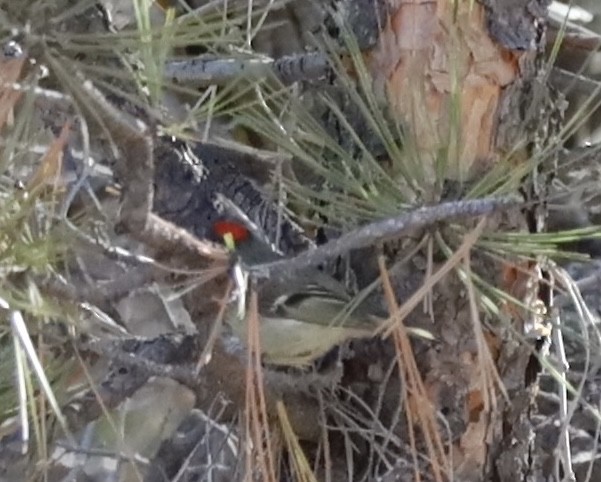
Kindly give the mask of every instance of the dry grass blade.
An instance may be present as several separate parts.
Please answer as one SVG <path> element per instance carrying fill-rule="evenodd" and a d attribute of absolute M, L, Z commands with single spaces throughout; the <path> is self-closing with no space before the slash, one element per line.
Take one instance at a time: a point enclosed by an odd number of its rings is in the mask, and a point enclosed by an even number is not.
<path fill-rule="evenodd" d="M 443 481 L 443 473 L 451 474 L 450 463 L 445 453 L 444 447 L 437 427 L 435 410 L 433 405 L 430 401 L 415 359 L 407 331 L 404 327 L 398 304 L 388 274 L 383 256 L 379 256 L 378 261 L 385 297 L 394 321 L 392 332 L 393 338 L 401 380 L 402 398 L 405 402 L 406 416 L 409 429 L 409 435 L 414 463 L 414 470 L 416 481 L 422 480 L 417 461 L 418 457 L 414 431 L 415 422 L 419 423 L 427 448 L 430 462 L 435 480 L 439 482 Z"/>
<path fill-rule="evenodd" d="M 495 390 L 497 386 L 509 404 L 510 402 L 507 392 L 496 367 L 480 318 L 480 312 L 482 304 L 473 281 L 469 255 L 464 258 L 464 269 L 459 272 L 467 289 L 470 314 L 476 348 L 475 361 L 472 365 L 472 369 L 468 371 L 470 379 L 469 404 L 469 427 L 459 441 L 458 451 L 463 458 L 462 464 L 470 464 L 482 465 L 487 456 L 486 447 L 486 440 L 491 429 L 491 424 L 498 418 L 500 413 L 497 407 L 497 399 Z"/>
<path fill-rule="evenodd" d="M 11 117 L 14 108 L 24 91 L 14 88 L 14 84 L 19 80 L 26 58 L 24 55 L 23 57 L 15 59 L 7 59 L 0 62 L 0 129 L 1 131 Z"/>
<path fill-rule="evenodd" d="M 247 337 L 248 357 L 246 376 L 246 405 L 245 409 L 246 457 L 247 476 L 251 478 L 255 471 L 255 455 L 256 457 L 256 468 L 261 475 L 261 480 L 268 482 L 276 482 L 276 468 L 270 431 L 261 360 L 260 329 L 259 331 L 260 318 L 258 310 L 258 294 L 253 290 L 250 296 L 250 303 L 246 318 L 248 333 Z"/>
<path fill-rule="evenodd" d="M 485 337 L 480 316 L 479 306 L 481 306 L 477 299 L 477 293 L 472 278 L 472 274 L 469 256 L 469 253 L 464 259 L 465 278 L 464 282 L 467 288 L 470 306 L 470 310 L 476 343 L 480 370 L 481 382 L 480 387 L 485 411 L 491 411 L 496 412 L 495 384 L 497 386 L 507 401 L 509 401 L 509 397 L 495 365 L 491 352 Z"/>
<path fill-rule="evenodd" d="M 62 171 L 62 165 L 63 151 L 67 142 L 71 127 L 70 123 L 65 123 L 58 137 L 52 141 L 47 151 L 41 160 L 38 167 L 28 181 L 27 185 L 28 191 L 35 191 L 47 185 L 51 185 L 54 194 L 59 187 L 60 176 Z"/>
<path fill-rule="evenodd" d="M 447 260 L 438 270 L 425 280 L 423 285 L 406 301 L 402 305 L 387 322 L 382 325 L 378 330 L 385 337 L 390 336 L 396 328 L 397 324 L 402 322 L 408 315 L 428 294 L 434 285 L 440 281 L 453 269 L 458 266 L 462 259 L 469 251 L 477 241 L 482 233 L 486 219 L 483 217 L 474 230 L 465 236 L 462 245 Z"/>
<path fill-rule="evenodd" d="M 10 319 L 13 335 L 20 342 L 20 346 L 23 350 L 25 355 L 29 361 L 29 363 L 34 372 L 49 403 L 66 436 L 71 443 L 76 443 L 73 435 L 69 429 L 68 425 L 53 391 L 43 366 L 37 354 L 31 339 L 22 315 L 20 311 L 10 311 Z"/>
<path fill-rule="evenodd" d="M 482 234 L 486 219 L 482 218 L 475 228 L 465 236 L 462 244 L 437 271 L 427 278 L 422 286 L 400 308 L 397 304 L 383 259 L 379 259 L 381 277 L 391 316 L 388 322 L 383 326 L 384 336 L 392 335 L 397 352 L 399 367 L 403 380 L 403 394 L 407 408 L 407 421 L 410 428 L 417 422 L 421 428 L 423 432 L 435 478 L 439 481 L 443 480 L 443 469 L 451 473 L 449 464 L 438 429 L 433 406 L 430 402 L 415 360 L 408 337 L 408 332 L 404 325 L 403 321 L 415 307 L 430 293 L 433 286 L 441 280 L 453 269 L 457 267 L 466 256 Z M 410 432 L 410 441 L 415 452 L 415 440 Z M 494 379 L 499 383 L 498 374 Z M 418 455 L 414 452 L 414 461 Z M 472 308 L 477 311 L 477 305 Z"/>
<path fill-rule="evenodd" d="M 25 364 L 26 360 L 19 344 L 18 337 L 13 337 L 13 345 L 14 349 L 16 373 L 15 373 L 18 392 L 18 404 L 19 418 L 21 429 L 21 453 L 26 454 L 29 447 L 29 439 L 30 435 L 29 422 L 27 406 L 27 394 L 26 373 Z"/>
<path fill-rule="evenodd" d="M 203 350 L 199 358 L 196 368 L 196 372 L 199 373 L 203 366 L 204 366 L 210 362 L 214 345 L 221 333 L 222 329 L 224 316 L 233 287 L 232 281 L 230 280 L 225 290 L 223 298 L 218 301 L 219 309 Z"/>
<path fill-rule="evenodd" d="M 590 367 L 591 359 L 589 332 L 589 328 L 593 328 L 593 332 L 596 338 L 598 343 L 601 343 L 601 336 L 594 316 L 586 304 L 578 286 L 564 269 L 554 266 L 552 271 L 555 278 L 567 291 L 569 298 L 573 305 L 577 314 L 577 320 L 580 325 L 580 329 L 585 342 L 585 349 L 584 372 L 587 373 Z M 575 389 L 556 368 L 546 360 L 542 359 L 541 364 L 547 368 L 550 374 L 572 394 L 576 402 L 581 402 L 588 406 L 588 402 L 583 399 L 582 395 L 586 378 L 582 378 Z M 569 412 L 566 416 L 567 421 L 571 420 L 578 403 L 572 403 Z M 598 419 L 601 420 L 601 414 L 597 408 L 590 406 Z M 561 327 L 554 327 L 554 331 L 563 328 Z"/>
<path fill-rule="evenodd" d="M 318 482 L 311 469 L 310 465 L 300 445 L 291 425 L 286 408 L 281 400 L 276 402 L 276 408 L 283 436 L 286 442 L 289 456 L 292 461 L 293 471 L 297 477 L 297 480 L 301 482 Z"/>

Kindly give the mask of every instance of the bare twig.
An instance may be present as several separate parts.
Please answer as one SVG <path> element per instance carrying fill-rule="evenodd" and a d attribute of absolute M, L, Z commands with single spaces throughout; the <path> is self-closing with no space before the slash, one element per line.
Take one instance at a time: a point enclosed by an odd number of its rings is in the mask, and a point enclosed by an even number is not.
<path fill-rule="evenodd" d="M 399 236 L 408 231 L 425 227 L 441 221 L 456 218 L 466 218 L 486 215 L 498 211 L 509 209 L 518 205 L 518 201 L 511 198 L 485 198 L 485 199 L 448 202 L 434 206 L 422 207 L 395 217 L 378 221 L 356 229 L 332 241 L 311 250 L 306 251 L 295 257 L 258 265 L 254 265 L 249 269 L 258 277 L 268 277 L 275 274 L 282 277 L 292 277 L 297 271 L 310 266 L 315 266 L 327 260 L 352 250 L 367 247 L 392 237 Z"/>
<path fill-rule="evenodd" d="M 85 302 L 100 306 L 120 298 L 134 290 L 143 286 L 158 278 L 157 273 L 148 265 L 142 265 L 131 268 L 122 276 L 103 284 L 87 285 L 75 285 L 68 282 L 64 278 L 56 277 L 44 280 L 38 280 L 40 286 L 48 293 L 62 300 L 77 302 Z"/>
<path fill-rule="evenodd" d="M 567 22 L 567 28 L 561 37 L 562 43 L 562 48 L 579 49 L 592 52 L 598 49 L 601 45 L 601 36 L 595 32 L 580 25 L 571 22 Z M 550 21 L 550 31 L 548 37 L 548 42 L 552 43 L 556 41 L 562 28 L 562 24 L 555 21 Z"/>
<path fill-rule="evenodd" d="M 589 275 L 577 281 L 576 282 L 576 286 L 581 293 L 590 289 L 597 289 L 601 283 L 601 265 L 598 264 L 595 270 Z M 572 298 L 569 294 L 565 293 L 563 294 L 559 294 L 555 299 L 555 304 L 559 307 L 563 307 L 568 305 L 573 302 Z"/>
<path fill-rule="evenodd" d="M 141 234 L 141 240 L 149 246 L 161 249 L 169 248 L 171 252 L 182 257 L 191 258 L 202 264 L 202 261 L 208 259 L 226 263 L 229 259 L 229 254 L 225 248 L 205 240 L 200 240 L 186 230 L 154 214 L 150 213 L 144 230 Z M 224 263 L 224 273 L 226 269 L 226 265 Z M 135 236 L 135 232 L 130 233 Z"/>
<path fill-rule="evenodd" d="M 266 57 L 240 58 L 227 58 L 205 55 L 190 59 L 167 62 L 165 66 L 165 78 L 170 81 L 188 86 L 205 87 L 212 85 L 223 85 L 242 75 L 256 79 L 263 78 L 272 73 L 284 84 L 290 84 L 297 81 L 318 79 L 323 77 L 327 74 L 329 65 L 327 56 L 320 52 L 310 52 L 273 59 Z"/>
<path fill-rule="evenodd" d="M 561 166 L 561 170 L 568 169 L 575 167 L 579 167 L 588 166 L 597 163 L 601 160 L 601 144 L 595 144 L 590 146 L 579 147 L 572 149 L 561 149 L 559 152 L 559 165 Z"/>
<path fill-rule="evenodd" d="M 79 349 L 86 351 L 91 351 L 117 363 L 125 366 L 138 368 L 150 376 L 161 376 L 171 378 L 192 389 L 197 389 L 200 380 L 194 368 L 194 361 L 198 355 L 195 350 L 191 350 L 187 359 L 171 360 L 169 355 L 169 350 L 174 351 L 178 344 L 177 334 L 171 340 L 167 339 L 141 340 L 140 343 L 147 345 L 134 351 L 124 349 L 126 344 L 139 341 L 133 338 L 114 341 L 92 341 L 80 343 Z M 193 344 L 198 343 L 193 335 L 186 335 L 191 338 Z"/>
<path fill-rule="evenodd" d="M 576 480 L 573 470 L 572 463 L 569 433 L 568 412 L 568 403 L 566 383 L 568 379 L 566 375 L 569 369 L 569 365 L 566 357 L 562 334 L 560 327 L 560 318 L 558 310 L 554 310 L 552 315 L 554 327 L 552 331 L 555 350 L 560 362 L 559 367 L 559 371 L 560 383 L 558 383 L 558 388 L 560 404 L 560 419 L 563 423 L 558 448 L 561 454 L 557 462 L 562 461 L 562 468 L 565 475 L 563 480 L 569 481 Z M 557 473 L 559 476 L 559 469 Z"/>
<path fill-rule="evenodd" d="M 250 305 L 247 315 L 247 332 L 248 354 L 246 370 L 246 398 L 245 402 L 246 418 L 245 423 L 246 435 L 250 442 L 249 446 L 254 448 L 252 458 L 256 460 L 256 465 L 252 465 L 250 456 L 247 461 L 247 475 L 254 473 L 256 468 L 263 480 L 273 482 L 277 480 L 275 474 L 275 461 L 272 442 L 273 436 L 270 431 L 267 410 L 267 400 L 261 358 L 261 352 L 257 293 L 253 290 L 250 297 Z"/>
<path fill-rule="evenodd" d="M 553 327 L 553 339 L 561 365 L 559 373 L 553 374 L 559 384 L 559 391 L 562 427 L 560 444 L 564 475 L 567 481 L 576 480 L 573 470 L 572 465 L 568 428 L 577 407 L 582 400 L 582 395 L 586 381 L 586 376 L 583 376 L 575 390 L 570 388 L 574 396 L 572 401 L 568 402 L 567 395 L 568 385 L 566 374 L 569 368 L 564 348 L 560 322 L 559 312 L 554 308 L 553 313 L 555 323 Z M 564 269 L 552 266 L 552 274 L 568 292 L 573 302 L 574 307 L 578 315 L 578 319 L 585 345 L 589 347 L 589 327 L 594 325 L 593 317 L 582 297 L 578 288 L 572 281 L 570 276 Z M 584 375 L 589 372 L 590 362 L 590 351 L 587 347 L 585 351 L 585 358 L 583 370 Z"/>
<path fill-rule="evenodd" d="M 566 70 L 558 67 L 551 68 L 549 79 L 560 91 L 565 92 L 574 92 L 590 96 L 592 92 L 598 96 L 601 89 L 601 83 L 598 81 L 584 75 Z"/>
<path fill-rule="evenodd" d="M 139 119 L 113 106 L 91 82 L 76 71 L 78 86 L 73 88 L 73 96 L 90 116 L 88 122 L 93 120 L 96 126 L 109 135 L 116 148 L 115 172 L 123 187 L 123 197 L 118 227 L 122 228 L 138 240 L 160 251 L 173 253 L 178 257 L 183 257 L 188 261 L 193 260 L 201 264 L 208 259 L 223 262 L 224 266 L 229 258 L 226 250 L 211 243 L 201 241 L 185 230 L 180 228 L 152 213 L 154 191 L 153 187 L 154 173 L 154 147 L 151 129 Z M 72 84 L 69 74 L 56 59 L 49 56 L 48 61 L 64 78 Z"/>

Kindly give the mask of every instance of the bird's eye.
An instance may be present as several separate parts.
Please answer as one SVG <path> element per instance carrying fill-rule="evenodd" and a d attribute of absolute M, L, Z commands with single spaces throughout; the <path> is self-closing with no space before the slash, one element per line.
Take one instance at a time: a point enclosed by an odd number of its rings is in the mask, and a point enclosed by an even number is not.
<path fill-rule="evenodd" d="M 223 238 L 228 235 L 232 237 L 234 242 L 239 243 L 246 241 L 250 237 L 250 233 L 248 229 L 242 224 L 236 221 L 226 220 L 216 221 L 213 225 L 213 232 L 221 238 Z"/>

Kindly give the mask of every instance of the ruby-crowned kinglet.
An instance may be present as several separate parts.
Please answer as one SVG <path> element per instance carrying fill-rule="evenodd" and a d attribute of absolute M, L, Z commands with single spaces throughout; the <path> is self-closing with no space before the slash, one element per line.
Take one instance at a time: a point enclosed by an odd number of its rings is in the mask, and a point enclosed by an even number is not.
<path fill-rule="evenodd" d="M 351 339 L 372 337 L 376 329 L 386 318 L 385 314 L 377 315 L 375 308 L 364 302 L 355 304 L 343 285 L 327 274 L 315 268 L 307 268 L 292 279 L 280 280 L 276 278 L 264 280 L 258 285 L 258 304 L 260 345 L 264 361 L 275 365 L 298 366 L 307 365 L 343 342 Z M 283 256 L 257 235 L 255 229 L 249 231 L 241 221 L 228 219 L 215 222 L 214 232 L 229 239 L 230 246 L 235 246 L 235 252 L 240 261 L 238 269 L 283 258 Z M 235 303 L 230 303 L 225 319 L 235 335 L 241 340 L 247 340 L 246 314 L 237 308 Z"/>
<path fill-rule="evenodd" d="M 360 305 L 352 310 L 348 309 L 352 300 L 340 282 L 316 269 L 308 268 L 295 277 L 284 282 L 276 279 L 263 280 L 258 287 L 259 337 L 264 361 L 275 365 L 299 366 L 307 365 L 341 343 L 349 339 L 371 337 L 381 318 L 374 317 Z M 235 251 L 242 265 L 282 258 L 277 252 L 245 230 L 243 226 L 232 221 L 221 221 L 216 224 L 216 231 L 234 239 Z M 236 303 L 231 303 L 226 312 L 226 321 L 236 336 L 243 341 L 247 338 L 246 314 L 237 309 Z"/>
<path fill-rule="evenodd" d="M 356 303 L 342 284 L 327 274 L 313 267 L 307 267 L 294 277 L 282 279 L 276 275 L 258 283 L 259 334 L 262 354 L 265 361 L 275 365 L 301 366 L 309 364 L 343 342 L 352 339 L 373 337 L 379 325 L 387 319 L 387 315 L 367 301 Z M 239 259 L 235 269 L 239 273 L 260 264 L 278 260 L 284 257 L 269 241 L 264 232 L 254 223 L 231 201 L 221 196 L 218 200 L 219 210 L 226 215 L 213 224 L 213 233 L 222 238 Z M 245 342 L 248 336 L 245 310 L 235 303 L 230 303 L 225 318 L 235 335 Z M 427 338 L 432 338 L 425 330 L 407 327 L 408 333 Z M 245 300 L 246 286 L 238 286 L 239 294 Z"/>

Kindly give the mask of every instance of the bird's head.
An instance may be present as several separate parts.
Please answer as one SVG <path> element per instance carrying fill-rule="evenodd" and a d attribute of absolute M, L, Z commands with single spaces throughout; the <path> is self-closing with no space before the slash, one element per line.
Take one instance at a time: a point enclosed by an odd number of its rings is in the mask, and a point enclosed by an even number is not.
<path fill-rule="evenodd" d="M 219 241 L 224 243 L 229 250 L 236 254 L 242 263 L 248 267 L 281 259 L 284 256 L 273 246 L 256 226 L 250 226 L 245 220 L 241 220 L 233 217 L 221 217 L 213 223 L 212 228 L 213 234 Z"/>

